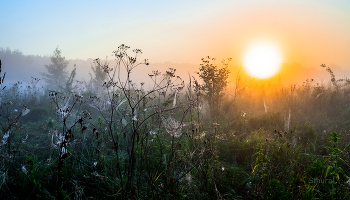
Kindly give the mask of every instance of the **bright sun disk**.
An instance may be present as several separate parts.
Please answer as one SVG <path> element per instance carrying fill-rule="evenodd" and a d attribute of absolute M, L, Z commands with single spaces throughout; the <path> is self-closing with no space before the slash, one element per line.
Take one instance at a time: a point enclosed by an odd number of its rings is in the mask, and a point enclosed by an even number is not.
<path fill-rule="evenodd" d="M 279 50 L 274 46 L 270 44 L 266 43 L 259 43 L 250 47 L 246 53 L 244 59 L 244 66 L 248 73 L 252 75 L 253 76 L 260 78 L 267 78 L 272 76 L 277 73 L 280 67 L 281 61 L 281 55 Z"/>

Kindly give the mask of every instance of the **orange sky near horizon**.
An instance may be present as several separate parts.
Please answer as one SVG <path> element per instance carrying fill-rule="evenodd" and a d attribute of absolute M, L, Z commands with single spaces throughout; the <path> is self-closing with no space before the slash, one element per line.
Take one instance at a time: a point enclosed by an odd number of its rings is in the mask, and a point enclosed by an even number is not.
<path fill-rule="evenodd" d="M 237 55 L 235 60 L 242 60 L 244 49 L 253 43 L 261 41 L 269 41 L 281 50 L 283 57 L 283 63 L 290 63 L 297 62 L 307 67 L 316 67 L 323 63 L 330 64 L 337 64 L 347 68 L 350 67 L 348 59 L 350 48 L 350 37 L 344 34 L 349 32 L 349 27 L 344 24 L 336 23 L 340 14 L 331 10 L 327 10 L 322 7 L 318 9 L 310 10 L 300 8 L 299 12 L 304 14 L 293 16 L 293 12 L 297 9 L 293 7 L 275 7 L 277 8 L 272 7 L 268 9 L 258 9 L 254 12 L 247 14 L 247 16 L 242 16 L 243 20 L 240 21 L 238 26 L 240 35 L 232 40 L 237 40 L 238 49 L 232 49 L 233 55 Z M 326 21 L 322 15 L 327 15 L 331 17 Z M 346 16 L 350 22 L 350 16 Z M 249 24 L 249 26 L 244 26 L 244 24 Z"/>
<path fill-rule="evenodd" d="M 62 50 L 62 55 L 69 59 L 107 58 L 112 59 L 112 52 L 121 44 L 125 44 L 134 48 L 142 49 L 144 53 L 142 57 L 149 59 L 150 67 L 155 63 L 187 63 L 196 67 L 183 69 L 192 73 L 197 70 L 202 58 L 208 56 L 219 59 L 232 58 L 231 68 L 237 68 L 243 61 L 244 55 L 248 47 L 256 42 L 267 41 L 280 50 L 283 58 L 282 63 L 289 65 L 297 62 L 303 67 L 313 67 L 318 68 L 320 64 L 336 65 L 345 70 L 350 70 L 350 11 L 350 2 L 346 0 L 333 1 L 321 0 L 268 0 L 264 1 L 254 0 L 240 0 L 236 1 L 222 0 L 220 1 L 179 1 L 173 2 L 145 1 L 121 2 L 110 1 L 96 2 L 92 1 L 56 2 L 38 1 L 29 3 L 25 1 L 17 5 L 10 1 L 3 4 L 4 12 L 0 13 L 0 20 L 6 29 L 0 31 L 1 47 L 21 50 L 24 54 L 43 55 L 50 55 L 57 46 Z"/>

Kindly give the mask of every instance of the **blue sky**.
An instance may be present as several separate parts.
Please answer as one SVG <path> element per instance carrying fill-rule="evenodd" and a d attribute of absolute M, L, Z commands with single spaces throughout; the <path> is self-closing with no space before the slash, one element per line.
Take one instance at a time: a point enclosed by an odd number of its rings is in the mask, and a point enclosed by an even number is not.
<path fill-rule="evenodd" d="M 0 47 L 20 50 L 26 54 L 50 55 L 57 46 L 62 50 L 63 55 L 70 59 L 105 58 L 122 43 L 143 50 L 144 56 L 154 62 L 190 63 L 195 64 L 200 62 L 200 58 L 208 55 L 220 58 L 232 57 L 237 63 L 241 62 L 244 51 L 247 46 L 257 40 L 269 40 L 277 45 L 284 55 L 285 62 L 297 62 L 311 67 L 317 63 L 334 63 L 350 69 L 350 60 L 349 56 L 350 46 L 350 1 L 302 0 L 286 0 L 282 1 L 272 0 L 261 1 L 252 0 L 236 1 L 2 1 L 0 20 L 2 27 L 0 33 Z"/>

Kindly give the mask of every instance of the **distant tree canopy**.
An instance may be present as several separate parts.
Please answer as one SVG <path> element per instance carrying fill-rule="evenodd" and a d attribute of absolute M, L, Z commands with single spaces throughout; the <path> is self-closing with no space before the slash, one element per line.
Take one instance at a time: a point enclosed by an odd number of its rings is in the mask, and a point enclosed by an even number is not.
<path fill-rule="evenodd" d="M 61 85 L 59 85 L 59 88 L 61 92 L 68 93 L 68 94 L 72 92 L 77 92 L 76 90 L 78 89 L 77 85 L 73 85 L 73 82 L 75 78 L 76 74 L 76 65 L 74 65 L 74 69 L 71 71 L 71 75 L 70 76 L 67 80 L 64 86 L 64 87 Z"/>
<path fill-rule="evenodd" d="M 100 59 L 95 59 L 94 62 L 94 66 L 91 66 L 92 72 L 93 70 L 93 76 L 90 72 L 90 89 L 97 91 L 100 89 L 107 78 L 107 76 L 106 69 L 108 68 L 108 64 L 106 60 L 104 64 L 101 63 Z"/>
<path fill-rule="evenodd" d="M 51 58 L 51 62 L 53 63 L 49 65 L 45 65 L 46 70 L 47 68 L 48 73 L 41 73 L 41 76 L 42 74 L 44 80 L 46 81 L 48 89 L 55 90 L 63 86 L 66 82 L 68 77 L 68 73 L 66 70 L 68 66 L 69 62 L 64 59 L 66 58 L 61 56 L 61 52 L 57 47 L 54 52 L 54 54 Z"/>
<path fill-rule="evenodd" d="M 17 58 L 22 56 L 25 57 L 25 56 L 21 51 L 17 49 L 15 50 L 11 50 L 11 49 L 7 47 L 6 49 L 1 47 L 0 50 L 0 56 L 3 57 L 10 58 L 14 57 L 12 58 Z"/>
<path fill-rule="evenodd" d="M 47 56 L 31 55 L 27 55 L 23 53 L 19 50 L 12 50 L 9 48 L 4 48 L 0 47 L 0 58 L 3 63 L 3 68 L 6 70 L 7 74 L 6 84 L 15 83 L 19 81 L 29 82 L 31 77 L 39 77 L 39 73 L 47 71 L 42 67 L 46 64 L 50 62 L 50 58 Z M 41 80 L 39 84 L 44 83 Z"/>
<path fill-rule="evenodd" d="M 224 95 L 224 91 L 228 83 L 227 79 L 230 72 L 228 69 L 228 64 L 231 60 L 231 58 L 228 59 L 228 61 L 222 60 L 223 68 L 217 68 L 219 67 L 212 63 L 217 59 L 208 57 L 202 59 L 202 63 L 200 68 L 200 72 L 198 72 L 199 77 L 205 82 L 202 86 L 202 90 L 206 92 L 206 98 L 208 102 L 209 106 L 210 112 L 211 117 L 217 117 L 218 113 L 220 112 L 222 99 Z"/>

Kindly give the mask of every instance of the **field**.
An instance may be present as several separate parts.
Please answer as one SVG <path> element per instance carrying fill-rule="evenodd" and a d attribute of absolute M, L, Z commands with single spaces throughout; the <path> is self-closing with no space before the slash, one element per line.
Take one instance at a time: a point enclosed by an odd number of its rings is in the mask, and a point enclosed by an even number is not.
<path fill-rule="evenodd" d="M 269 82 L 241 79 L 238 73 L 234 87 L 228 90 L 225 70 L 229 61 L 223 62 L 223 68 L 213 65 L 211 57 L 205 58 L 199 70 L 200 79 L 190 76 L 187 82 L 176 75 L 176 69 L 146 72 L 154 84 L 150 86 L 133 82 L 131 70 L 148 65 L 147 60 L 140 62 L 137 56 L 140 50 L 131 51 L 122 44 L 115 53 L 118 66 L 109 66 L 99 60 L 95 60 L 94 75 L 89 83 L 74 80 L 75 73 L 74 69 L 63 84 L 44 88 L 38 87 L 41 80 L 33 78 L 30 86 L 22 87 L 20 82 L 4 88 L 6 67 L 1 70 L 0 145 L 0 199 L 190 199 L 350 199 L 350 80 L 336 78 L 330 68 L 322 66 L 330 75 L 330 82 L 322 84 L 307 79 L 303 85 L 284 85 L 278 81 Z M 5 60 L 1 65 L 6 66 Z"/>

